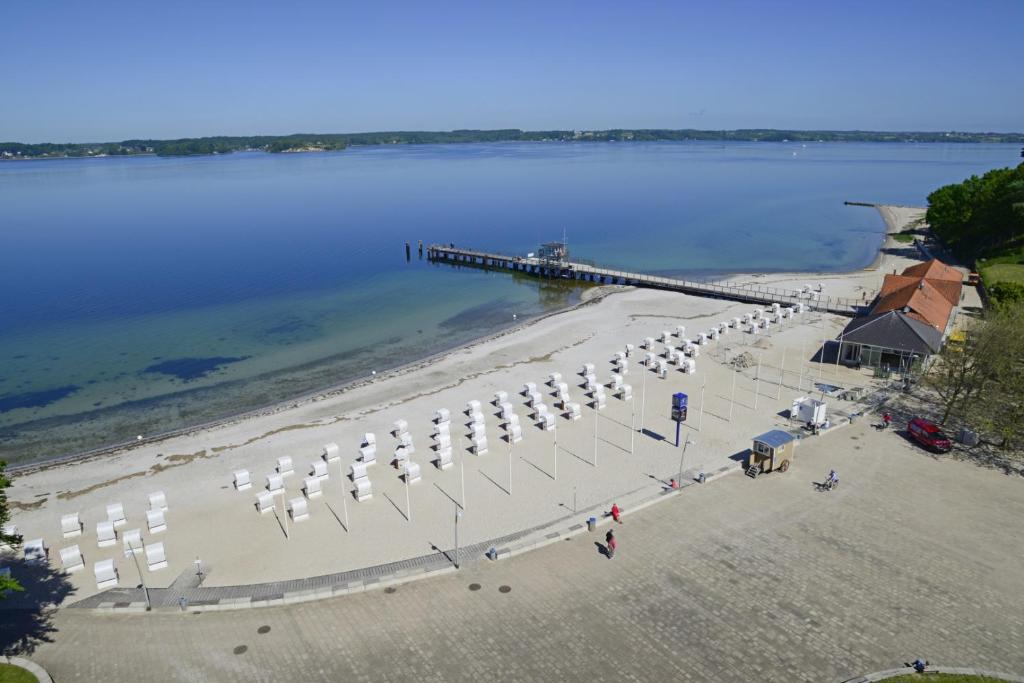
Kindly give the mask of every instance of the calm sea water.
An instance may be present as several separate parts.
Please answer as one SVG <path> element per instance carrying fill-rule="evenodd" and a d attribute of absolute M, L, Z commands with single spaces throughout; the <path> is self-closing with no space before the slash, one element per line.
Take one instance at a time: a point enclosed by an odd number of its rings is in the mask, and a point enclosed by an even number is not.
<path fill-rule="evenodd" d="M 845 199 L 920 205 L 935 186 L 1017 161 L 1017 145 L 747 144 L 697 143 L 555 143 L 354 148 L 340 153 L 278 155 L 252 154 L 177 159 L 135 158 L 0 163 L 0 457 L 15 462 L 50 457 L 222 417 L 367 375 L 478 337 L 577 300 L 580 291 L 502 275 L 428 265 L 415 256 L 417 239 L 523 254 L 565 233 L 575 256 L 639 271 L 709 275 L 762 270 L 850 270 L 872 261 L 884 230 L 876 211 L 842 206 Z M 413 259 L 405 261 L 404 242 L 413 242 Z"/>

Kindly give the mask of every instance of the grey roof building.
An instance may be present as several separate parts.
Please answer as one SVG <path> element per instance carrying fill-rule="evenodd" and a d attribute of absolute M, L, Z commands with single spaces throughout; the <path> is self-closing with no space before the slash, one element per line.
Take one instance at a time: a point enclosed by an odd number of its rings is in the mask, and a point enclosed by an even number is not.
<path fill-rule="evenodd" d="M 842 349 L 842 361 L 852 363 L 861 363 L 875 367 L 901 367 L 907 360 L 922 359 L 938 352 L 942 347 L 943 333 L 934 327 L 918 320 L 901 311 L 889 311 L 854 319 L 848 324 L 839 338 Z"/>

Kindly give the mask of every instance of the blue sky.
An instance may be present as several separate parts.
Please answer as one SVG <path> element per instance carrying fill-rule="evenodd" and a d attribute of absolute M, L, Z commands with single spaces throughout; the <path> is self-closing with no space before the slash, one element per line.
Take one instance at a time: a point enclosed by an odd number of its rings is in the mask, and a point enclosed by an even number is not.
<path fill-rule="evenodd" d="M 751 128 L 1024 131 L 1024 0 L 807 2 L 483 2 L 249 2 L 4 0 L 0 7 L 0 141 L 91 141 L 209 135 L 473 128 Z"/>

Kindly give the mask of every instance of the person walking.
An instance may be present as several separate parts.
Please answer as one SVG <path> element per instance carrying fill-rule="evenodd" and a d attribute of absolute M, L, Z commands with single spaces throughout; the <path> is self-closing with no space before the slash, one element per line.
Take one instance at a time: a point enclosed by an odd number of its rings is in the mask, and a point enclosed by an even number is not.
<path fill-rule="evenodd" d="M 607 555 L 609 559 L 613 559 L 617 546 L 617 542 L 615 537 L 613 531 L 609 530 L 606 535 Z"/>
<path fill-rule="evenodd" d="M 611 515 L 613 519 L 616 523 L 622 523 L 620 517 L 621 512 L 617 504 L 618 503 L 613 503 L 611 510 Z"/>

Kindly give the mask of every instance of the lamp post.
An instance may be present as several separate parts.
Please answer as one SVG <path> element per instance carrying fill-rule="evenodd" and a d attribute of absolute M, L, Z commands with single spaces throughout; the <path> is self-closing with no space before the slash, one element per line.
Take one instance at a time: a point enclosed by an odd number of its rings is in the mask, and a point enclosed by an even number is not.
<path fill-rule="evenodd" d="M 128 545 L 140 579 L 140 582 L 142 586 L 146 603 L 146 610 L 151 611 L 151 604 L 149 592 L 135 552 L 133 545 L 129 541 Z"/>
<path fill-rule="evenodd" d="M 597 467 L 598 457 L 598 422 L 599 414 L 595 408 L 594 414 L 595 418 L 594 425 L 594 464 L 595 468 Z"/>
<path fill-rule="evenodd" d="M 788 348 L 784 347 L 781 367 L 780 370 L 780 375 L 777 393 L 777 400 L 781 399 L 781 389 L 784 379 L 785 368 L 786 354 L 787 349 Z"/>
<path fill-rule="evenodd" d="M 731 422 L 733 413 L 733 408 L 735 395 L 736 381 L 737 371 L 734 365 L 733 374 L 732 388 L 731 392 L 730 401 L 729 422 Z"/>
<path fill-rule="evenodd" d="M 704 399 L 706 383 L 706 376 L 703 380 L 701 388 L 701 402 L 698 423 L 697 431 L 701 431 L 703 414 L 704 410 Z"/>
<path fill-rule="evenodd" d="M 641 432 L 643 431 L 644 415 L 645 406 L 646 384 L 646 377 L 649 371 L 649 369 L 645 364 L 645 368 L 643 372 L 642 393 L 641 402 L 640 423 L 639 427 Z"/>
<path fill-rule="evenodd" d="M 696 444 L 696 442 L 692 441 L 688 435 L 683 445 L 680 458 L 679 471 L 677 482 L 681 485 L 682 481 L 683 466 L 686 450 L 688 445 L 692 443 Z"/>
<path fill-rule="evenodd" d="M 407 470 L 404 477 L 405 483 L 405 488 L 407 503 L 407 521 L 411 522 L 411 509 L 409 489 L 409 481 L 408 470 Z"/>
<path fill-rule="evenodd" d="M 460 569 L 460 555 L 459 544 L 458 529 L 459 519 L 463 516 L 463 511 L 457 504 L 456 508 L 454 520 L 455 559 L 454 563 L 456 569 Z"/>
<path fill-rule="evenodd" d="M 557 481 L 557 455 L 558 451 L 557 436 L 557 425 L 555 429 L 554 442 L 554 449 L 553 472 L 553 479 Z"/>
<path fill-rule="evenodd" d="M 759 393 L 759 378 L 761 362 L 761 355 L 759 355 L 755 378 L 755 388 L 754 409 L 756 412 L 758 403 Z"/>

